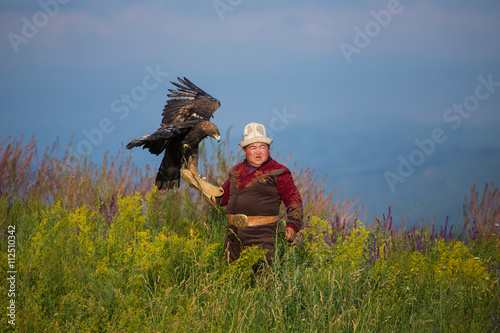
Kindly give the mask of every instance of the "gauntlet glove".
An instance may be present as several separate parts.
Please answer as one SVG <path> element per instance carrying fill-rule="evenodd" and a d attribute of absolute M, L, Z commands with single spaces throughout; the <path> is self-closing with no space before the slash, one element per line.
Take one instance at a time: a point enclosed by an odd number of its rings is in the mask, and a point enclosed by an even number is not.
<path fill-rule="evenodd" d="M 222 188 L 211 184 L 202 179 L 198 174 L 193 174 L 190 170 L 186 169 L 181 169 L 180 171 L 181 175 L 185 181 L 198 191 L 204 198 L 207 201 L 215 207 L 217 207 L 216 198 L 221 196 L 225 193 Z"/>

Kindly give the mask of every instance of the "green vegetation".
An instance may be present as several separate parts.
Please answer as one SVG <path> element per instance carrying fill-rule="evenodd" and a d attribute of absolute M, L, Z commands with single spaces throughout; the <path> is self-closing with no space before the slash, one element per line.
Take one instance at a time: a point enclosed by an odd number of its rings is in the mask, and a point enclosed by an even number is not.
<path fill-rule="evenodd" d="M 106 157 L 98 165 L 89 160 L 71 157 L 68 150 L 61 155 L 58 143 L 39 157 L 33 140 L 24 147 L 21 141 L 7 140 L 0 145 L 0 278 L 3 282 L 0 288 L 0 330 L 23 332 L 423 332 L 500 332 L 500 239 L 498 235 L 500 219 L 500 193 L 492 183 L 479 196 L 474 187 L 464 207 L 466 222 L 459 228 L 447 224 L 434 231 L 433 225 L 416 227 L 408 230 L 394 228 L 391 212 L 368 224 L 361 215 L 364 211 L 355 198 L 342 201 L 332 193 L 326 193 L 313 171 L 294 168 L 293 173 L 305 202 L 306 222 L 295 245 L 289 247 L 279 234 L 275 267 L 255 276 L 252 267 L 265 256 L 260 248 L 248 248 L 237 263 L 227 264 L 223 254 L 223 241 L 227 221 L 223 209 L 218 210 L 204 203 L 194 190 L 183 187 L 177 191 L 161 192 L 153 189 L 154 171 L 136 169 L 122 151 L 114 158 Z M 233 155 L 227 142 L 215 147 L 212 157 L 202 156 L 202 172 L 211 182 L 220 183 L 239 156 Z M 9 324 L 8 307 L 15 299 L 15 325 Z M 15 244 L 15 261 L 9 260 L 9 245 Z M 14 286 L 7 280 L 12 274 L 15 278 Z"/>

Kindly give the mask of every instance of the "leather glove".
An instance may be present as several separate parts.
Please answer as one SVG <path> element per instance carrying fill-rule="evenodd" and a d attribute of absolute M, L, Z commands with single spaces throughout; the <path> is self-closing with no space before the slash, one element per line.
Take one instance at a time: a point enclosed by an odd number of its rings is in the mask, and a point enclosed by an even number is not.
<path fill-rule="evenodd" d="M 191 186 L 200 192 L 206 201 L 207 201 L 215 207 L 217 207 L 216 198 L 221 196 L 225 193 L 222 188 L 211 184 L 202 179 L 198 174 L 194 174 L 188 169 L 184 168 L 180 170 L 181 175 L 186 182 Z"/>

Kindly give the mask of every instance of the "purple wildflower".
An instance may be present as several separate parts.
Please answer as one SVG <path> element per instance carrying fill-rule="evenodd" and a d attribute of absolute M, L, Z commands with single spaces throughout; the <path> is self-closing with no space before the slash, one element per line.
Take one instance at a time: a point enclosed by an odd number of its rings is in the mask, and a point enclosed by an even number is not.
<path fill-rule="evenodd" d="M 118 212 L 117 206 L 116 203 L 116 196 L 113 195 L 109 204 L 103 203 L 101 204 L 100 211 L 103 216 L 104 216 L 109 226 L 111 223 L 114 217 Z"/>

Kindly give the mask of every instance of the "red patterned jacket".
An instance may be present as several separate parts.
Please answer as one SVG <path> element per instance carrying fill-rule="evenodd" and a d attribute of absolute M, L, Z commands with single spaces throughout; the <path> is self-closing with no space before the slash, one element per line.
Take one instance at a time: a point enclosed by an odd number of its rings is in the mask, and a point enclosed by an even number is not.
<path fill-rule="evenodd" d="M 289 169 L 270 158 L 264 164 L 252 172 L 250 166 L 245 161 L 236 165 L 230 170 L 229 177 L 222 186 L 224 193 L 220 205 L 225 206 L 227 214 L 244 214 L 248 216 L 266 216 L 279 215 L 279 209 L 282 201 L 286 208 L 287 222 L 287 226 L 292 228 L 296 231 L 300 230 L 303 218 L 303 206 L 301 197 L 295 185 Z"/>

